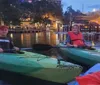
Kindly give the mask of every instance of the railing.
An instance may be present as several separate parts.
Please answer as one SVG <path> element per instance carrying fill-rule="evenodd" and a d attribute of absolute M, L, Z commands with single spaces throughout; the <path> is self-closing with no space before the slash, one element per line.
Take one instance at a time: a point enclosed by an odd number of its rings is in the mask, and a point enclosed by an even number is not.
<path fill-rule="evenodd" d="M 41 32 L 46 30 L 36 29 L 9 29 L 9 32 L 12 33 L 26 33 L 37 32 Z"/>
<path fill-rule="evenodd" d="M 96 26 L 80 26 L 80 30 L 83 34 L 84 35 L 84 39 L 87 41 L 91 41 L 100 42 L 100 26 L 98 25 L 94 25 Z M 62 34 L 66 36 L 67 32 L 70 31 L 71 31 L 71 27 L 67 26 L 63 28 L 64 29 L 59 30 L 58 34 Z M 66 34 L 65 35 L 65 33 L 66 33 Z"/>
<path fill-rule="evenodd" d="M 100 26 L 98 25 L 93 26 L 87 25 L 89 26 L 80 26 L 80 31 L 83 32 L 95 32 L 99 33 L 100 31 Z M 65 32 L 66 31 L 67 32 L 71 30 L 71 27 L 67 26 L 65 27 L 63 27 L 63 31 Z"/>

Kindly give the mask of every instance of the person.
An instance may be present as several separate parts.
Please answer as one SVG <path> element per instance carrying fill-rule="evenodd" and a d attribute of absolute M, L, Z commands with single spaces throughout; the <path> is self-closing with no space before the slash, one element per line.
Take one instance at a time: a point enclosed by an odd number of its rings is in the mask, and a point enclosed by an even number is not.
<path fill-rule="evenodd" d="M 8 49 L 16 49 L 14 50 L 19 51 L 19 48 L 14 46 L 13 42 L 12 42 L 11 38 L 9 38 L 7 37 L 8 31 L 8 27 L 6 26 L 0 26 L 0 53 L 3 52 Z"/>
<path fill-rule="evenodd" d="M 87 48 L 91 48 L 91 46 L 86 45 L 84 38 L 81 32 L 80 31 L 80 27 L 77 25 L 73 25 L 72 27 L 72 31 L 69 31 L 67 37 L 67 41 L 66 39 L 67 46 L 74 47 Z"/>

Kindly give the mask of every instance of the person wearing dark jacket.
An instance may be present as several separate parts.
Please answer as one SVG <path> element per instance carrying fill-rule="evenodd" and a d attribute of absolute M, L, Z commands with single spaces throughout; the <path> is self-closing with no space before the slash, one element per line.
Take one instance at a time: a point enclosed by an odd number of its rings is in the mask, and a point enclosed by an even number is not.
<path fill-rule="evenodd" d="M 11 39 L 7 37 L 8 31 L 8 27 L 6 26 L 0 26 L 0 52 L 3 52 L 8 49 L 16 49 L 14 50 L 19 51 L 19 48 L 14 46 L 14 45 Z"/>

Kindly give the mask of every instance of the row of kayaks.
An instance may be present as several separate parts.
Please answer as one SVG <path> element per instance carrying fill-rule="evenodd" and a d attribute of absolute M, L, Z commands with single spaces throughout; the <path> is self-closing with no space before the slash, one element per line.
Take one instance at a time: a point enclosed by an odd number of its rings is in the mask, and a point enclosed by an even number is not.
<path fill-rule="evenodd" d="M 82 69 L 83 68 L 79 65 L 75 64 L 65 61 L 59 60 L 56 58 L 52 58 L 52 57 L 40 54 L 31 52 L 23 51 L 22 55 L 21 53 L 0 53 L 0 69 L 12 72 L 14 72 L 24 75 L 29 76 L 43 80 L 44 80 L 57 83 L 66 83 L 72 80 L 81 73 Z M 78 62 L 84 63 L 91 66 L 95 64 L 100 62 L 100 52 L 97 50 L 91 50 L 75 48 L 63 47 L 66 45 L 62 44 L 59 44 L 59 47 L 61 51 L 65 56 L 70 58 Z M 61 45 L 61 49 L 60 47 Z"/>

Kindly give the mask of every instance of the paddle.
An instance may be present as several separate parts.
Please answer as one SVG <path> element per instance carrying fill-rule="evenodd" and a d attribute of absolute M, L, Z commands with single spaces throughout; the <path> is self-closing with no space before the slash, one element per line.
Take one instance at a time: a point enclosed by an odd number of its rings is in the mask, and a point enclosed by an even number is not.
<path fill-rule="evenodd" d="M 48 44 L 33 44 L 32 48 L 34 49 L 32 50 L 39 51 L 47 51 L 53 48 L 74 48 L 74 46 L 52 46 Z M 95 48 L 90 46 L 85 46 L 87 47 L 79 47 L 77 48 L 84 49 L 95 50 Z"/>
<path fill-rule="evenodd" d="M 39 51 L 44 51 L 49 50 L 53 47 L 51 45 L 45 44 L 33 44 L 32 48 L 34 49 L 32 50 Z"/>
<path fill-rule="evenodd" d="M 34 49 L 32 50 L 39 51 L 47 51 L 53 48 L 65 48 L 69 46 L 54 46 L 47 44 L 33 44 L 32 48 Z M 73 47 L 73 46 L 72 45 L 72 47 Z"/>

